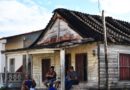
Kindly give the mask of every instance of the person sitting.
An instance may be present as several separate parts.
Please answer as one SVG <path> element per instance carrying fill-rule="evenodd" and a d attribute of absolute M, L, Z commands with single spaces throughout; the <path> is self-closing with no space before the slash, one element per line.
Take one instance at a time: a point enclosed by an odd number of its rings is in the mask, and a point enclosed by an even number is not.
<path fill-rule="evenodd" d="M 66 78 L 65 79 L 65 84 L 66 90 L 71 90 L 69 89 L 73 86 L 71 85 L 77 85 L 79 83 L 78 76 L 78 75 L 76 71 L 75 72 L 73 66 L 70 66 L 68 71 L 67 74 Z"/>
<path fill-rule="evenodd" d="M 44 81 L 44 85 L 47 87 L 52 87 L 53 85 L 53 83 L 56 79 L 56 72 L 54 70 L 54 66 L 51 66 L 48 72 L 47 71 L 45 78 L 46 76 L 46 80 Z"/>
<path fill-rule="evenodd" d="M 25 75 L 25 80 L 23 81 L 21 90 L 30 90 L 30 88 L 31 88 L 35 89 L 36 85 L 36 84 L 35 80 L 30 77 L 29 75 Z"/>

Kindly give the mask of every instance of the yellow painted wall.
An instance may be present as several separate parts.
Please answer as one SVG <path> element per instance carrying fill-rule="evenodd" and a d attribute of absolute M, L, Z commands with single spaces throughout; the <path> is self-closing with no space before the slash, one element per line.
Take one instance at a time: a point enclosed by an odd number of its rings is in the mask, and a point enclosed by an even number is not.
<path fill-rule="evenodd" d="M 75 55 L 79 53 L 86 53 L 87 55 L 87 61 L 88 59 L 87 63 L 88 63 L 87 67 L 88 65 L 87 69 L 88 73 L 87 71 L 88 77 L 88 81 L 97 81 L 98 79 L 98 60 L 97 56 L 93 56 L 93 50 L 96 49 L 97 49 L 96 44 L 97 43 L 92 43 L 94 44 L 86 44 L 71 48 L 67 49 L 66 52 L 67 53 L 71 53 L 71 60 L 72 64 L 71 62 L 72 66 L 76 67 L 75 66 Z"/>
<path fill-rule="evenodd" d="M 37 85 L 38 88 L 43 87 L 42 78 L 42 67 L 41 69 L 42 65 L 41 67 L 42 63 L 42 59 L 51 59 L 51 65 L 54 65 L 54 54 L 36 54 L 31 56 L 33 56 L 33 77 L 36 81 Z"/>
<path fill-rule="evenodd" d="M 88 82 L 91 81 L 89 82 L 95 81 L 93 82 L 98 82 L 98 61 L 97 56 L 93 56 L 93 50 L 96 49 L 97 49 L 96 43 L 91 43 L 93 44 L 86 44 L 74 47 L 73 47 L 66 49 L 66 53 L 70 53 L 71 55 L 71 62 L 72 66 L 76 67 L 75 66 L 75 55 L 79 53 L 87 53 L 87 54 L 88 59 L 87 57 L 88 62 L 87 60 L 88 65 L 87 70 L 88 70 L 87 74 L 88 72 Z M 45 58 L 50 58 L 51 60 L 51 65 L 54 65 L 57 73 L 57 77 L 60 77 L 60 51 L 55 51 L 55 53 L 51 54 L 43 54 L 33 55 L 33 74 L 34 78 L 38 84 L 37 84 L 38 86 L 36 87 L 43 87 L 41 75 L 41 60 Z"/>
<path fill-rule="evenodd" d="M 8 39 L 7 44 L 6 43 L 5 48 L 6 50 L 13 49 L 23 48 L 23 38 L 21 37 L 13 37 L 15 38 Z"/>

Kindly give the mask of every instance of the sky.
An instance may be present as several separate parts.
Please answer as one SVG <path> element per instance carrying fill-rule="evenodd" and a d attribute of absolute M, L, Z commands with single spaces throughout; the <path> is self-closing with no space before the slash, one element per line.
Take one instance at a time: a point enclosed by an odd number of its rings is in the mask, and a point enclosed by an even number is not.
<path fill-rule="evenodd" d="M 5 37 L 20 34 L 33 31 L 44 29 L 53 14 L 53 11 L 57 8 L 64 8 L 72 10 L 74 10 L 90 14 L 96 14 L 101 15 L 101 10 L 105 10 L 105 15 L 108 16 L 125 21 L 130 22 L 130 10 L 129 8 L 130 0 L 0 0 L 0 37 Z"/>

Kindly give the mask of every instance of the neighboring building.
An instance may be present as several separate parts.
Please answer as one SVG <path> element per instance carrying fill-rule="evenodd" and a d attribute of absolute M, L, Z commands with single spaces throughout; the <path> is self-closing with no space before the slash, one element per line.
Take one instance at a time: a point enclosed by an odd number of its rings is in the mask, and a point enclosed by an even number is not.
<path fill-rule="evenodd" d="M 1 53 L 2 50 L 6 50 L 5 49 L 6 40 L 5 39 L 1 39 L 3 40 L 0 40 L 0 72 L 4 72 L 5 59 L 5 55 Z"/>
<path fill-rule="evenodd" d="M 7 63 L 7 72 L 11 73 L 22 72 L 23 72 L 24 69 L 22 68 L 23 66 L 24 61 L 25 63 L 25 55 L 17 53 L 13 53 L 7 54 L 6 55 L 3 53 L 1 52 L 3 51 L 22 48 L 27 48 L 33 44 L 40 35 L 42 31 L 43 30 L 38 30 L 40 31 L 36 31 L 23 34 L 13 36 L 5 37 L 0 39 L 0 73 L 4 73 L 5 72 L 5 68 L 6 64 L 4 63 Z M 26 66 L 23 67 L 26 68 Z M 13 79 L 13 74 L 12 77 Z M 6 57 L 6 61 L 5 59 Z"/>
<path fill-rule="evenodd" d="M 83 90 L 87 88 L 92 88 L 96 89 L 100 87 L 101 88 L 105 88 L 106 77 L 105 70 L 104 48 L 103 44 L 103 40 L 104 36 L 103 32 L 102 17 L 97 15 L 92 15 L 79 12 L 65 9 L 56 9 L 53 16 L 46 27 L 42 32 L 42 33 L 30 47 L 6 50 L 5 49 L 4 53 L 9 55 L 14 53 L 21 54 L 26 54 L 26 57 L 30 57 L 29 58 L 25 64 L 28 64 L 28 69 L 26 69 L 28 73 L 32 74 L 33 78 L 35 79 L 37 84 L 37 88 L 42 88 L 44 87 L 42 82 L 44 82 L 45 78 L 45 74 L 50 66 L 54 65 L 57 73 L 57 77 L 61 77 L 64 69 L 64 62 L 62 62 L 62 60 L 64 61 L 64 56 L 65 58 L 65 64 L 66 70 L 70 65 L 74 66 L 75 70 L 78 72 L 79 76 L 80 84 L 79 83 L 80 90 Z M 114 19 L 110 17 L 106 17 L 106 21 L 108 45 L 108 76 L 109 88 L 130 88 L 130 33 L 130 23 Z"/>

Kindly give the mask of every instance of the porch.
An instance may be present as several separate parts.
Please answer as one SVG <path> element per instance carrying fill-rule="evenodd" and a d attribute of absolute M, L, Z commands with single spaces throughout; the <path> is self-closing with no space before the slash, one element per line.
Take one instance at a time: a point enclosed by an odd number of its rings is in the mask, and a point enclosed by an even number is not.
<path fill-rule="evenodd" d="M 98 88 L 98 69 L 97 71 L 98 63 L 97 56 L 94 56 L 93 54 L 93 50 L 96 49 L 96 43 L 91 43 L 93 44 L 88 44 L 80 45 L 64 49 L 64 51 L 65 51 L 63 55 L 65 56 L 61 56 L 61 50 L 54 50 L 54 52 L 52 53 L 38 53 L 32 54 L 32 59 L 33 57 L 32 64 L 32 74 L 34 79 L 36 80 L 37 86 L 38 89 L 42 88 L 46 88 L 45 87 L 43 83 L 45 79 L 45 74 L 48 70 L 50 66 L 54 66 L 57 74 L 57 78 L 62 78 L 63 70 L 65 69 L 61 69 L 64 67 L 66 70 L 68 66 L 73 66 L 76 71 L 80 74 L 80 81 L 79 85 L 73 86 L 72 90 L 86 90 L 90 88 Z M 65 58 L 64 65 L 65 66 L 62 66 L 63 64 L 61 57 L 63 58 L 63 57 Z M 64 90 L 63 88 L 62 90 Z"/>
<path fill-rule="evenodd" d="M 24 51 L 21 51 L 13 52 L 13 54 L 19 54 L 24 55 L 23 66 L 25 70 L 25 72 L 31 74 L 32 76 L 35 80 L 37 85 L 36 88 L 40 90 L 41 89 L 45 89 L 45 86 L 43 85 L 44 77 L 45 74 L 48 69 L 51 65 L 54 66 L 57 74 L 57 78 L 60 77 L 61 79 L 61 86 L 60 90 L 65 90 L 62 88 L 65 88 L 64 84 L 65 70 L 65 66 L 70 67 L 68 66 L 73 66 L 76 71 L 78 71 L 79 74 L 80 72 L 80 84 L 73 87 L 72 90 L 79 90 L 80 87 L 80 90 L 86 90 L 90 87 L 96 86 L 94 87 L 96 88 L 98 84 L 98 75 L 97 71 L 98 63 L 97 56 L 94 56 L 93 54 L 93 50 L 97 48 L 96 45 L 96 43 L 91 43 L 93 44 L 82 44 L 71 47 L 66 48 L 62 49 L 58 48 L 48 49 L 36 49 Z M 21 84 L 23 77 L 22 72 L 21 75 L 21 83 L 19 80 L 19 84 Z M 5 76 L 6 78 L 6 73 L 8 78 L 9 78 L 8 72 L 6 72 Z M 9 52 L 5 54 L 7 55 L 8 54 L 12 54 L 12 52 Z M 10 87 L 11 81 L 9 84 L 7 83 Z M 14 78 L 13 74 L 11 78 Z M 13 83 L 17 84 L 18 83 L 12 82 Z M 4 76 L 3 74 L 2 78 Z M 8 82 L 8 79 L 7 80 Z"/>
<path fill-rule="evenodd" d="M 23 73 L 21 72 L 17 72 L 15 73 L 7 73 L 7 75 L 6 77 L 6 73 L 0 73 L 0 87 L 4 87 L 8 86 L 9 88 L 13 88 L 11 87 L 16 88 L 22 87 L 21 86 L 23 78 Z"/>

